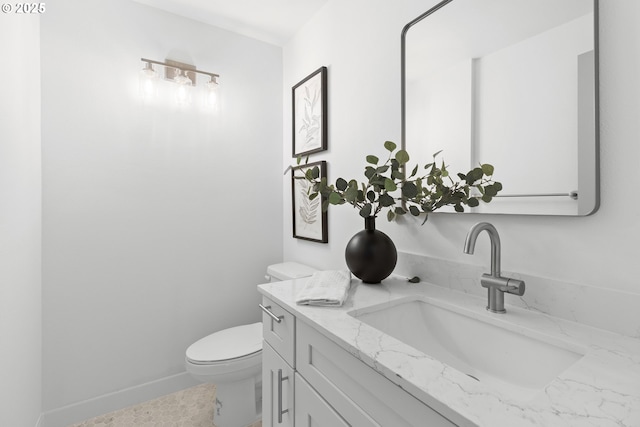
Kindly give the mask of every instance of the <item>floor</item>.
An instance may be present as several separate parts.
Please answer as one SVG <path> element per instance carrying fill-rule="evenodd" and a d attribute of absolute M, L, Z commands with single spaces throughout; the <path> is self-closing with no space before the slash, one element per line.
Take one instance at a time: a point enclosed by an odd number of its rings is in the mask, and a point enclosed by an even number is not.
<path fill-rule="evenodd" d="M 68 427 L 215 427 L 212 422 L 215 394 L 215 384 L 202 384 L 197 386 L 187 389 L 107 414 L 73 425 Z M 257 422 L 248 427 L 262 427 L 262 422 Z"/>

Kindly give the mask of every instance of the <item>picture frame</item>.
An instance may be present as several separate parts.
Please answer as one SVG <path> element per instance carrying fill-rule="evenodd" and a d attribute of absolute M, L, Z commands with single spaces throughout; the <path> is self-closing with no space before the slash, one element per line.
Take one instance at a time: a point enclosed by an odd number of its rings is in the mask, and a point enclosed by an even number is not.
<path fill-rule="evenodd" d="M 292 90 L 292 157 L 296 157 L 327 150 L 327 110 L 327 67 L 322 66 L 294 86 Z"/>
<path fill-rule="evenodd" d="M 327 216 L 327 211 L 323 212 L 322 207 L 325 197 L 319 196 L 313 200 L 309 200 L 308 193 L 312 184 L 304 178 L 307 170 L 316 166 L 319 166 L 320 178 L 326 177 L 327 166 L 325 161 L 320 161 L 297 166 L 291 168 L 292 208 L 293 236 L 295 238 L 323 243 L 328 243 Z"/>

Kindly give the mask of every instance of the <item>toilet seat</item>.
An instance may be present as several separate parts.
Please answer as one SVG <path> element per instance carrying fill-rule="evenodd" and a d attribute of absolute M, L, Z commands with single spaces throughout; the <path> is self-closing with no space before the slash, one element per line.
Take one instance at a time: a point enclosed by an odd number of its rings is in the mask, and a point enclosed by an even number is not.
<path fill-rule="evenodd" d="M 246 378 L 260 377 L 262 360 L 262 322 L 244 325 L 223 330 L 212 334 L 191 345 L 186 351 L 185 362 L 186 369 L 190 374 L 204 382 L 225 383 L 236 381 Z"/>
<path fill-rule="evenodd" d="M 188 362 L 199 365 L 224 364 L 234 361 L 249 361 L 246 359 L 259 358 L 262 348 L 262 323 L 258 322 L 253 324 L 237 326 L 213 333 L 199 340 L 190 346 L 186 351 L 186 358 Z"/>

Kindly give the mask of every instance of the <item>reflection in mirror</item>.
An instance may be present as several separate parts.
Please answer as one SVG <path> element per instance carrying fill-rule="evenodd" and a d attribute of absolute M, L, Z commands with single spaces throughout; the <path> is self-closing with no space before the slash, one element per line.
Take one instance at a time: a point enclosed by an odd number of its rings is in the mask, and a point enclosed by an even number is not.
<path fill-rule="evenodd" d="M 466 171 L 483 162 L 495 165 L 495 179 L 503 184 L 503 192 L 489 204 L 481 204 L 471 212 L 552 215 L 588 215 L 598 208 L 597 50 L 597 2 L 589 0 L 448 0 L 440 3 L 407 25 L 402 35 L 403 101 L 403 143 L 414 159 L 429 161 L 433 153 L 443 150 L 442 155 L 452 170 Z"/>

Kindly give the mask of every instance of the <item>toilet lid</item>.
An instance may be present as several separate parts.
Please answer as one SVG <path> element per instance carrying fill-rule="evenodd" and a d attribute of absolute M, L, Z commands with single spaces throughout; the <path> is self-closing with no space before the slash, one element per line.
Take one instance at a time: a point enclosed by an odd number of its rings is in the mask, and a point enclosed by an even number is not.
<path fill-rule="evenodd" d="M 186 352 L 186 357 L 192 361 L 197 362 L 212 362 L 240 358 L 262 350 L 262 323 L 258 322 L 253 324 L 238 326 L 219 331 L 203 338 L 191 345 Z"/>

